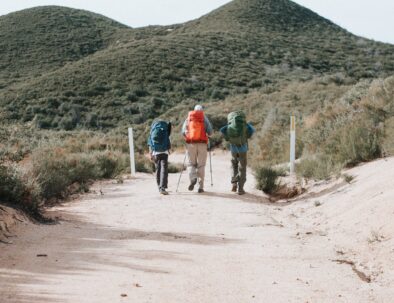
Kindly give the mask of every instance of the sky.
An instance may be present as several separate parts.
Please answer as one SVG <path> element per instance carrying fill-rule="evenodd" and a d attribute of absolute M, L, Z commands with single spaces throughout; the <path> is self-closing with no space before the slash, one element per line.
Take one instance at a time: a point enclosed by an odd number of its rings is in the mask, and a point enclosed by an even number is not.
<path fill-rule="evenodd" d="M 168 25 L 188 21 L 199 17 L 226 3 L 231 2 L 228 0 L 5 0 L 0 2 L 0 15 L 4 15 L 11 12 L 40 5 L 59 5 L 87 10 L 101 14 L 116 20 L 132 27 L 140 27 L 150 25 Z M 309 8 L 353 33 L 357 35 L 379 41 L 388 42 L 394 44 L 394 0 L 295 0 L 293 1 Z"/>

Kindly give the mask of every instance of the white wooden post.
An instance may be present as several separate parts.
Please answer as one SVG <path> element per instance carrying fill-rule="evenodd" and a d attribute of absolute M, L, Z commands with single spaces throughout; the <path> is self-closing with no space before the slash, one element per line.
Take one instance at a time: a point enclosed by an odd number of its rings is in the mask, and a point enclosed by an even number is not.
<path fill-rule="evenodd" d="M 295 162 L 296 142 L 296 125 L 295 116 L 293 115 L 291 116 L 290 131 L 290 174 L 293 175 L 294 175 L 295 171 Z"/>
<path fill-rule="evenodd" d="M 128 128 L 129 143 L 130 151 L 130 156 L 131 174 L 132 176 L 136 176 L 135 163 L 134 145 L 133 133 L 133 129 L 132 128 Z"/>

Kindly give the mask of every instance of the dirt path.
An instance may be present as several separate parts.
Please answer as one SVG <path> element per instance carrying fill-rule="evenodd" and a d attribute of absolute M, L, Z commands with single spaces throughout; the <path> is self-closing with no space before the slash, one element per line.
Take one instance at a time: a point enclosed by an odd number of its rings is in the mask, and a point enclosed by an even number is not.
<path fill-rule="evenodd" d="M 347 229 L 336 221 L 328 223 L 331 212 L 341 210 L 326 203 L 334 195 L 352 195 L 352 188 L 340 183 L 330 190 L 293 203 L 271 204 L 266 197 L 253 189 L 253 178 L 249 176 L 248 195 L 241 197 L 229 193 L 229 156 L 219 152 L 214 157 L 214 188 L 206 187 L 208 192 L 202 195 L 186 192 L 187 178 L 183 177 L 180 194 L 174 193 L 178 175 L 170 175 L 170 196 L 162 197 L 157 193 L 152 176 L 140 174 L 136 180 L 129 180 L 122 184 L 107 183 L 95 186 L 96 192 L 50 211 L 61 214 L 60 224 L 46 226 L 29 224 L 21 227 L 13 245 L 0 245 L 0 298 L 2 303 L 87 302 L 103 303 L 116 302 L 219 302 L 223 303 L 266 302 L 391 302 L 393 296 L 392 271 L 374 275 L 380 261 L 390 256 L 390 250 L 366 270 L 360 262 L 370 254 L 356 252 L 357 248 L 363 247 L 356 238 L 341 240 Z M 386 249 L 393 249 L 391 237 Z M 179 161 L 182 156 L 171 156 Z"/>

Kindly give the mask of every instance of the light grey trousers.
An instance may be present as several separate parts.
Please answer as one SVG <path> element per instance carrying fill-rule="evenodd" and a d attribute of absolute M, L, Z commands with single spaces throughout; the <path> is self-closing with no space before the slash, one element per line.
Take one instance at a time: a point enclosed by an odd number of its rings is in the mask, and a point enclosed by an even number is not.
<path fill-rule="evenodd" d="M 199 188 L 204 189 L 205 169 L 207 158 L 207 143 L 191 143 L 187 145 L 188 159 L 188 163 L 189 177 L 191 182 L 198 178 Z"/>

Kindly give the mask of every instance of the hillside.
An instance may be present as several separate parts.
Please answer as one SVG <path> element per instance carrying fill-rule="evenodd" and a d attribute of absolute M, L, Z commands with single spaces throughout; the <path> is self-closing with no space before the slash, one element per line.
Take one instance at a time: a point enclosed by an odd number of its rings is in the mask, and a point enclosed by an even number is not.
<path fill-rule="evenodd" d="M 351 34 L 309 10 L 287 0 L 276 1 L 268 0 L 234 1 L 197 20 L 171 27 L 153 27 L 138 29 L 123 29 L 115 45 L 107 42 L 120 26 L 113 22 L 87 13 L 71 10 L 69 14 L 84 14 L 91 17 L 92 25 L 98 23 L 109 31 L 89 31 L 93 42 L 76 55 L 71 48 L 68 56 L 51 61 L 46 65 L 41 63 L 47 55 L 37 45 L 29 46 L 29 50 L 36 55 L 29 59 L 25 69 L 31 80 L 7 86 L 0 91 L 1 116 L 10 121 L 33 122 L 39 128 L 69 129 L 80 128 L 111 128 L 128 124 L 142 124 L 166 112 L 175 106 L 186 106 L 194 99 L 213 102 L 237 95 L 239 100 L 248 93 L 255 90 L 280 91 L 290 83 L 296 81 L 305 82 L 324 75 L 339 75 L 340 80 L 355 84 L 361 78 L 386 77 L 394 72 L 394 46 L 362 39 Z M 10 22 L 17 17 L 28 21 L 35 9 L 22 13 L 0 17 L 0 22 Z M 61 31 L 56 27 L 45 32 L 50 37 L 49 41 L 61 41 Z M 27 58 L 16 59 L 15 52 L 7 50 L 7 55 L 17 65 L 23 66 Z M 15 82 L 15 76 L 4 68 L 0 77 L 10 82 Z M 60 8 L 48 7 L 44 13 L 49 16 L 55 16 Z M 80 33 L 69 31 L 69 41 L 79 41 Z M 64 47 L 57 47 L 58 54 L 64 54 Z M 56 17 L 49 17 L 41 21 L 52 20 Z M 93 35 L 100 32 L 99 39 Z M 41 27 L 50 28 L 48 24 Z"/>
<path fill-rule="evenodd" d="M 301 32 L 318 28 L 330 28 L 338 30 L 338 27 L 328 20 L 321 17 L 315 13 L 291 1 L 285 0 L 265 0 L 263 1 L 249 0 L 242 1 L 236 0 L 194 21 L 189 22 L 186 26 L 189 31 L 204 32 L 240 32 L 253 30 L 257 33 L 259 31 L 283 33 L 286 32 Z"/>
<path fill-rule="evenodd" d="M 108 46 L 114 39 L 114 34 L 125 26 L 102 16 L 85 11 L 53 6 L 43 6 L 12 13 L 0 17 L 0 90 L 12 83 L 40 76 L 61 67 L 67 63 L 76 61 Z"/>

